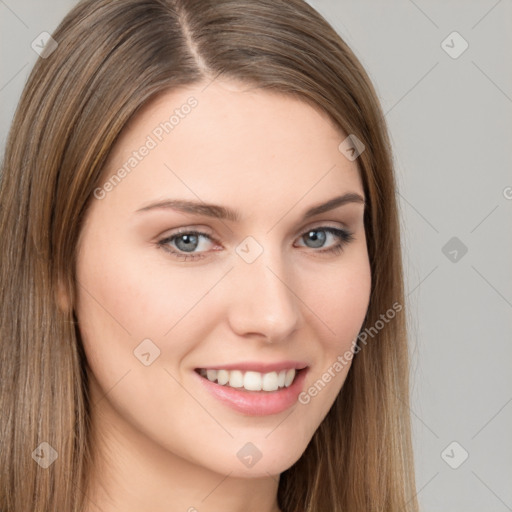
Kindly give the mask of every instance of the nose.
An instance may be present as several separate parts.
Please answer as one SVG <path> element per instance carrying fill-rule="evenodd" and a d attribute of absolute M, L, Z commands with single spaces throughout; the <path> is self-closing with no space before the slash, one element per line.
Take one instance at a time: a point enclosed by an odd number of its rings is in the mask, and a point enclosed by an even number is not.
<path fill-rule="evenodd" d="M 268 343 L 274 343 L 285 341 L 293 331 L 299 328 L 302 322 L 300 307 L 300 300 L 295 293 L 289 266 L 287 272 L 281 255 L 278 250 L 273 253 L 265 249 L 262 254 L 253 262 L 249 264 L 241 259 L 236 261 L 235 268 L 231 273 L 232 292 L 228 305 L 228 315 L 230 326 L 235 333 L 243 337 L 260 337 Z"/>

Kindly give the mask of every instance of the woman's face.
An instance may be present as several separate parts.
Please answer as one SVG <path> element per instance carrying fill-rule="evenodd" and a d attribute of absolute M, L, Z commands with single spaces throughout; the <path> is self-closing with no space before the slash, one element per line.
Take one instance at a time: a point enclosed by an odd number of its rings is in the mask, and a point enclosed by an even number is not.
<path fill-rule="evenodd" d="M 338 147 L 345 138 L 322 113 L 298 99 L 217 81 L 202 91 L 206 84 L 167 93 L 148 105 L 127 127 L 109 158 L 103 181 L 97 189 L 81 233 L 77 265 L 77 316 L 90 372 L 93 414 L 115 430 L 117 436 L 133 446 L 143 443 L 169 461 L 180 459 L 226 475 L 256 477 L 280 474 L 299 458 L 342 387 L 351 363 L 344 354 L 351 350 L 362 325 L 369 302 L 371 280 L 363 220 L 364 204 L 351 200 L 331 208 L 317 208 L 345 194 L 365 195 L 356 162 L 345 157 Z"/>

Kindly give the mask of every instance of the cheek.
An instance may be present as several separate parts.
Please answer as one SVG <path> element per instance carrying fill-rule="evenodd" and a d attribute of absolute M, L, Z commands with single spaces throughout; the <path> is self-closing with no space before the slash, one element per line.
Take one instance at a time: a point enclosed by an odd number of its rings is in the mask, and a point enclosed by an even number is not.
<path fill-rule="evenodd" d="M 341 259 L 339 265 L 324 273 L 324 279 L 319 282 L 315 288 L 316 292 L 304 292 L 311 304 L 311 308 L 318 317 L 316 321 L 323 334 L 321 338 L 325 352 L 332 356 L 332 352 L 344 351 L 349 348 L 361 329 L 369 304 L 371 288 L 371 270 L 366 252 L 363 252 L 356 257 L 345 260 Z"/>
<path fill-rule="evenodd" d="M 165 259 L 141 257 L 140 252 L 130 247 L 108 247 L 100 245 L 83 250 L 77 266 L 77 276 L 80 283 L 79 289 L 78 306 L 84 324 L 115 338 L 131 338 L 133 342 L 147 338 L 160 339 L 183 317 L 200 298 L 204 287 L 204 279 L 190 272 L 180 272 L 179 269 L 171 275 L 165 267 Z"/>
<path fill-rule="evenodd" d="M 131 381 L 144 367 L 138 357 L 148 353 L 145 358 L 157 362 L 156 366 L 164 365 L 179 379 L 183 361 L 208 335 L 211 326 L 220 316 L 219 304 L 208 293 L 223 276 L 226 270 L 219 267 L 214 270 L 196 266 L 195 271 L 173 265 L 171 271 L 165 254 L 157 250 L 134 248 L 129 245 L 98 243 L 85 245 L 77 264 L 78 291 L 77 312 L 82 340 L 89 365 L 104 389 L 109 389 L 126 371 L 131 371 Z M 140 390 L 154 385 L 155 372 L 147 372 L 140 375 L 141 383 Z"/>
<path fill-rule="evenodd" d="M 309 291 L 306 297 L 312 313 L 308 322 L 314 326 L 319 344 L 318 364 L 308 373 L 303 392 L 299 397 L 299 406 L 305 418 L 310 418 L 312 432 L 316 428 L 328 412 L 342 387 L 352 364 L 353 346 L 362 326 L 369 304 L 371 288 L 371 271 L 366 252 L 361 252 L 356 258 L 343 261 L 324 275 L 328 281 L 320 280 L 314 292 Z"/>

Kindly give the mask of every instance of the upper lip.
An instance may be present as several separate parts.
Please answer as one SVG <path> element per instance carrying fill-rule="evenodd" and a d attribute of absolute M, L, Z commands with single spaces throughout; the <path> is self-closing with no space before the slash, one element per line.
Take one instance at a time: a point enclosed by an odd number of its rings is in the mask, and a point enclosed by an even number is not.
<path fill-rule="evenodd" d="M 294 369 L 299 370 L 308 367 L 307 363 L 296 361 L 282 361 L 273 363 L 267 362 L 244 362 L 225 364 L 213 365 L 209 365 L 197 368 L 200 369 L 230 370 L 253 371 L 261 373 L 278 372 L 283 370 Z"/>

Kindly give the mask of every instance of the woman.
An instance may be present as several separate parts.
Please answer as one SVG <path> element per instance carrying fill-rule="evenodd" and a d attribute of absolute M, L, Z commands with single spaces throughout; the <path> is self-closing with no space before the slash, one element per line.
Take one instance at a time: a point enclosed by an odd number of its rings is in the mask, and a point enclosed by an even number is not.
<path fill-rule="evenodd" d="M 2 390 L 1 511 L 6 512 L 63 510 L 76 511 L 250 510 L 292 512 L 417 510 L 408 413 L 408 364 L 398 218 L 390 147 L 382 113 L 371 82 L 350 49 L 318 13 L 301 1 L 84 0 L 62 22 L 28 80 L 12 126 L 3 163 L 1 189 Z"/>

